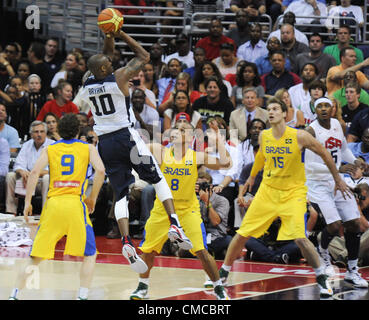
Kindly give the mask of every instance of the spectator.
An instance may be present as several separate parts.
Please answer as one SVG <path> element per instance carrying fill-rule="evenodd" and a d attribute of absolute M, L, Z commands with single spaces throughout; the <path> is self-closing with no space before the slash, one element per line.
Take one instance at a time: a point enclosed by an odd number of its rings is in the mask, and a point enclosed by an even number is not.
<path fill-rule="evenodd" d="M 288 89 L 293 86 L 297 84 L 301 83 L 301 79 L 295 74 L 286 70 L 285 67 L 285 56 L 284 52 L 280 51 L 276 51 L 271 55 L 270 60 L 272 67 L 272 71 L 268 73 L 261 76 L 261 84 L 264 88 L 266 95 L 270 96 L 274 95 L 277 90 L 281 88 L 285 88 Z"/>
<path fill-rule="evenodd" d="M 282 1 L 276 0 L 266 0 L 266 9 L 267 9 L 266 13 L 271 17 L 273 25 L 275 23 L 277 19 L 282 13 Z"/>
<path fill-rule="evenodd" d="M 166 57 L 164 62 L 167 64 L 173 58 L 175 58 L 181 61 L 183 69 L 192 67 L 195 65 L 193 52 L 190 49 L 189 40 L 187 35 L 183 33 L 177 35 L 175 40 L 176 46 L 177 51 L 174 53 Z"/>
<path fill-rule="evenodd" d="M 362 141 L 358 142 L 350 143 L 348 145 L 349 149 L 351 150 L 355 157 L 359 158 L 359 157 L 363 159 L 366 163 L 369 163 L 369 127 L 368 127 L 364 129 L 362 136 Z M 367 172 L 363 174 L 367 175 Z"/>
<path fill-rule="evenodd" d="M 142 129 L 146 130 L 146 137 L 143 137 L 143 134 L 141 130 L 139 130 L 141 137 L 145 138 L 145 141 L 153 139 L 155 128 L 157 128 L 156 131 L 161 132 L 160 128 L 158 127 L 160 122 L 159 115 L 157 111 L 146 104 L 145 105 L 145 100 L 146 96 L 144 91 L 140 88 L 136 88 L 132 93 L 131 98 L 132 107 L 136 118 L 135 129 Z"/>
<path fill-rule="evenodd" d="M 166 96 L 168 92 L 171 92 L 174 88 L 177 76 L 182 70 L 181 62 L 177 59 L 176 58 L 172 58 L 168 63 L 168 69 L 169 75 L 168 77 L 164 77 L 157 80 L 158 92 L 158 105 L 161 105 L 164 97 Z"/>
<path fill-rule="evenodd" d="M 352 120 L 355 115 L 361 111 L 369 107 L 367 104 L 360 103 L 359 98 L 361 89 L 357 82 L 349 82 L 345 87 L 345 96 L 347 101 L 346 105 L 342 107 L 342 117 L 345 122 L 347 125 L 347 127 L 350 127 L 351 123 Z"/>
<path fill-rule="evenodd" d="M 267 42 L 267 44 L 268 54 L 267 54 L 256 59 L 255 63 L 257 66 L 260 77 L 261 76 L 267 73 L 272 71 L 273 68 L 270 61 L 270 58 L 273 53 L 277 51 L 281 51 L 281 43 L 279 39 L 275 37 L 270 37 Z M 287 57 L 285 60 L 285 68 L 287 71 L 291 71 L 291 65 L 290 61 Z"/>
<path fill-rule="evenodd" d="M 19 64 L 18 65 L 17 71 L 16 75 L 22 80 L 22 83 L 23 91 L 27 92 L 29 91 L 28 84 L 28 78 L 30 74 L 31 67 L 29 62 L 26 60 L 22 61 L 21 60 Z"/>
<path fill-rule="evenodd" d="M 237 57 L 244 60 L 251 62 L 255 62 L 258 57 L 264 56 L 269 53 L 265 41 L 261 40 L 262 36 L 261 31 L 261 25 L 256 23 L 250 24 L 250 40 L 240 46 L 237 51 Z"/>
<path fill-rule="evenodd" d="M 241 46 L 243 44 L 250 40 L 249 25 L 249 20 L 248 15 L 244 10 L 240 9 L 236 11 L 235 16 L 236 27 L 234 28 L 230 28 L 230 29 L 226 34 L 226 36 L 232 39 L 235 43 L 237 48 Z"/>
<path fill-rule="evenodd" d="M 16 215 L 17 211 L 18 200 L 16 196 L 17 193 L 25 195 L 25 189 L 27 185 L 27 181 L 31 171 L 42 150 L 46 147 L 54 142 L 54 141 L 47 138 L 47 128 L 46 124 L 40 121 L 33 121 L 30 127 L 30 134 L 32 139 L 24 143 L 17 157 L 13 168 L 14 172 L 9 172 L 6 177 L 6 212 Z M 46 201 L 49 183 L 48 169 L 46 168 L 41 172 L 36 192 L 41 193 L 42 197 L 42 205 Z"/>
<path fill-rule="evenodd" d="M 292 105 L 291 98 L 288 90 L 284 88 L 280 88 L 275 94 L 276 99 L 277 98 L 286 104 L 287 108 L 287 114 L 285 119 L 286 123 L 286 125 L 295 128 L 304 128 L 305 126 L 305 121 L 303 112 L 297 108 L 294 108 Z M 310 103 L 310 99 L 309 97 L 309 101 Z"/>
<path fill-rule="evenodd" d="M 59 40 L 56 38 L 48 38 L 45 44 L 45 50 L 44 61 L 48 67 L 50 74 L 51 80 L 61 67 L 63 60 L 60 55 L 59 52 Z"/>
<path fill-rule="evenodd" d="M 44 61 L 45 52 L 45 48 L 43 44 L 39 42 L 32 42 L 27 52 L 28 59 L 31 63 L 31 72 L 37 74 L 41 78 L 42 88 L 41 93 L 46 94 L 50 87 L 52 76 L 47 65 Z"/>
<path fill-rule="evenodd" d="M 344 75 L 343 80 L 344 87 L 338 90 L 333 93 L 333 97 L 334 97 L 340 101 L 341 106 L 346 106 L 347 102 L 345 95 L 345 88 L 348 82 L 354 82 L 358 83 L 357 80 L 356 73 L 353 71 L 349 71 Z M 366 91 L 361 88 L 360 89 L 360 94 L 359 101 L 364 104 L 369 105 L 369 95 Z"/>
<path fill-rule="evenodd" d="M 22 55 L 20 48 L 18 44 L 14 42 L 13 42 L 6 44 L 2 57 L 8 62 L 9 62 L 12 68 L 8 68 L 6 65 L 6 70 L 8 71 L 9 75 L 10 76 L 14 76 L 14 73 L 11 72 L 11 69 L 16 70 L 18 66 L 18 64 L 21 58 L 21 53 Z"/>
<path fill-rule="evenodd" d="M 43 120 L 47 112 L 52 112 L 60 118 L 66 113 L 71 113 L 79 114 L 79 109 L 71 100 L 73 96 L 72 86 L 68 82 L 64 81 L 65 82 L 60 82 L 56 88 L 56 98 L 52 100 L 45 103 L 37 117 L 39 121 Z"/>
<path fill-rule="evenodd" d="M 348 19 L 341 19 L 339 20 L 340 26 L 345 25 L 352 26 L 351 31 L 356 33 L 356 29 L 352 27 L 358 24 L 359 28 L 363 28 L 364 22 L 363 11 L 361 7 L 356 5 L 351 5 L 351 0 L 342 0 L 340 1 L 340 5 L 334 6 L 329 10 L 328 17 L 332 18 L 334 22 L 335 17 L 340 17 L 340 18 L 344 17 L 346 18 L 347 17 L 354 18 L 354 20 Z"/>
<path fill-rule="evenodd" d="M 15 153 L 19 150 L 20 146 L 19 139 L 18 131 L 17 130 L 6 123 L 7 119 L 7 114 L 5 105 L 1 104 L 0 105 L 0 138 L 4 138 L 8 143 L 10 150 L 11 153 Z"/>
<path fill-rule="evenodd" d="M 205 86 L 206 80 L 210 78 L 211 77 L 216 77 L 222 81 L 221 84 L 221 94 L 227 97 L 231 96 L 232 88 L 229 82 L 224 80 L 218 68 L 213 62 L 206 61 L 202 64 L 201 68 L 196 71 L 194 78 L 194 90 L 199 91 L 200 95 L 204 95 L 206 94 L 206 90 Z"/>
<path fill-rule="evenodd" d="M 0 212 L 5 212 L 5 182 L 6 176 L 8 172 L 10 161 L 10 151 L 8 142 L 4 138 L 0 138 Z"/>
<path fill-rule="evenodd" d="M 346 136 L 347 129 L 347 126 L 345 122 L 342 117 L 342 108 L 340 102 L 335 98 L 331 96 L 328 96 L 328 100 L 329 98 L 332 102 L 332 112 L 331 117 L 337 119 L 341 125 L 342 129 L 342 130 Z"/>
<path fill-rule="evenodd" d="M 153 91 L 150 90 L 144 85 L 145 81 L 145 76 L 143 71 L 141 70 L 138 74 L 138 75 L 129 80 L 129 88 L 130 96 L 131 96 L 134 89 L 138 88 L 142 89 L 145 93 L 146 99 L 145 97 L 145 102 L 146 104 L 154 109 L 156 109 L 156 97 Z"/>
<path fill-rule="evenodd" d="M 221 45 L 220 50 L 220 56 L 212 61 L 218 68 L 223 78 L 224 78 L 229 74 L 236 74 L 237 64 L 241 59 L 234 54 L 235 50 L 233 44 L 227 43 L 225 43 Z"/>
<path fill-rule="evenodd" d="M 236 82 L 237 77 L 237 73 L 239 73 L 241 67 L 246 64 L 246 61 L 244 60 L 239 60 L 239 61 L 236 66 L 236 73 L 234 74 L 227 74 L 225 78 L 224 79 L 230 83 L 233 90 L 233 87 L 237 85 L 237 80 Z"/>
<path fill-rule="evenodd" d="M 154 67 L 152 63 L 150 62 L 149 62 L 145 64 L 143 68 L 144 79 L 144 83 L 143 84 L 147 89 L 152 91 L 157 98 L 158 94 L 158 90 L 156 74 L 154 72 Z"/>
<path fill-rule="evenodd" d="M 46 114 L 43 120 L 44 124 L 45 122 L 47 126 L 47 137 L 52 140 L 57 141 L 61 139 L 60 135 L 59 135 L 57 126 L 59 121 L 59 119 L 54 113 L 50 112 Z"/>
<path fill-rule="evenodd" d="M 163 103 L 159 106 L 158 107 L 158 111 L 162 114 L 169 108 L 173 105 L 174 99 L 174 95 L 177 90 L 182 90 L 186 92 L 190 98 L 190 100 L 191 104 L 201 96 L 200 92 L 196 91 L 193 90 L 193 86 L 191 78 L 189 74 L 184 72 L 182 72 L 178 74 L 174 90 L 166 95 L 167 96 L 163 98 Z"/>
<path fill-rule="evenodd" d="M 306 126 L 307 125 L 309 125 L 312 121 L 316 119 L 315 108 L 315 101 L 320 98 L 325 96 L 327 90 L 325 84 L 319 80 L 315 80 L 310 84 L 309 88 L 310 100 L 308 101 L 306 100 L 297 108 L 303 112 Z"/>
<path fill-rule="evenodd" d="M 202 125 L 201 116 L 199 112 L 193 110 L 191 104 L 190 99 L 186 91 L 180 90 L 176 90 L 173 96 L 173 102 L 172 107 L 167 109 L 164 113 L 164 121 L 163 126 L 165 131 L 173 127 L 174 127 L 176 120 L 176 116 L 180 113 L 184 113 L 188 114 L 190 118 L 190 122 L 193 127 L 201 129 Z"/>
<path fill-rule="evenodd" d="M 36 74 L 32 74 L 27 78 L 29 91 L 28 97 L 29 101 L 29 105 L 30 121 L 33 122 L 36 118 L 42 107 L 44 105 L 46 101 L 46 97 L 45 95 L 41 93 L 41 78 Z"/>
<path fill-rule="evenodd" d="M 79 129 L 79 135 L 80 137 L 82 133 L 88 125 L 89 119 L 86 113 L 82 112 L 80 112 L 77 114 L 77 118 L 80 124 Z"/>
<path fill-rule="evenodd" d="M 203 48 L 199 47 L 194 49 L 194 61 L 195 63 L 193 67 L 185 69 L 184 72 L 188 73 L 191 77 L 193 79 L 197 70 L 201 68 L 206 59 L 205 56 L 205 51 Z"/>
<path fill-rule="evenodd" d="M 60 80 L 66 80 L 72 84 L 73 90 L 74 95 L 82 83 L 82 78 L 84 73 L 80 70 L 78 68 L 79 61 L 82 59 L 82 55 L 77 52 L 70 52 L 67 56 L 60 70 L 56 73 L 51 82 L 51 87 L 56 88 Z M 68 81 L 69 78 L 73 81 Z"/>
<path fill-rule="evenodd" d="M 149 50 L 150 56 L 150 61 L 152 64 L 154 68 L 154 72 L 156 80 L 157 79 L 159 79 L 163 77 L 166 70 L 166 65 L 162 60 L 163 53 L 164 51 L 162 46 L 159 42 L 155 42 L 150 48 L 150 52 Z"/>
<path fill-rule="evenodd" d="M 231 100 L 235 108 L 243 108 L 243 90 L 247 88 L 255 88 L 258 97 L 257 106 L 262 107 L 264 103 L 263 99 L 264 97 L 264 88 L 260 85 L 261 81 L 257 68 L 255 64 L 250 62 L 245 62 L 241 67 L 237 74 L 236 83 L 237 85 L 232 88 Z"/>
<path fill-rule="evenodd" d="M 193 103 L 193 110 L 197 111 L 201 114 L 203 122 L 210 116 L 218 115 L 224 119 L 228 124 L 230 115 L 233 109 L 233 105 L 229 98 L 221 94 L 221 89 L 223 82 L 219 79 L 215 77 L 211 77 L 205 80 L 205 84 L 206 96 L 202 96 Z"/>
<path fill-rule="evenodd" d="M 364 56 L 362 50 L 355 47 L 350 44 L 351 39 L 350 36 L 350 27 L 348 26 L 343 26 L 345 25 L 338 27 L 336 35 L 337 43 L 333 45 L 326 46 L 323 51 L 324 53 L 332 55 L 335 59 L 338 66 L 341 62 L 341 50 L 344 48 L 350 47 L 355 51 L 356 55 L 356 59 L 355 64 L 359 64 L 364 61 Z"/>
<path fill-rule="evenodd" d="M 195 190 L 200 203 L 200 210 L 202 219 L 204 223 L 206 234 L 207 232 L 207 244 L 209 252 L 213 255 L 215 259 L 224 259 L 225 253 L 232 238 L 231 236 L 227 234 L 228 216 L 230 207 L 227 198 L 213 192 L 212 177 L 207 173 L 203 173 L 199 172 Z"/>
<path fill-rule="evenodd" d="M 361 68 L 369 65 L 369 57 L 359 64 L 355 64 L 357 58 L 356 53 L 354 49 L 350 47 L 346 47 L 341 50 L 340 54 L 340 58 L 341 64 L 333 67 L 329 69 L 327 76 L 327 87 L 328 95 L 332 94 L 336 91 L 342 88 L 344 84 L 343 79 L 346 73 L 350 71 L 354 71 L 361 87 L 365 89 L 369 89 L 369 82 L 367 78 L 360 70 Z"/>
<path fill-rule="evenodd" d="M 310 36 L 309 41 L 309 47 L 310 51 L 301 53 L 296 56 L 296 63 L 293 72 L 297 74 L 300 74 L 304 65 L 309 62 L 315 64 L 318 69 L 317 79 L 324 81 L 327 75 L 328 70 L 332 67 L 336 65 L 335 59 L 330 55 L 323 52 L 324 43 L 321 34 L 315 33 Z"/>
<path fill-rule="evenodd" d="M 304 25 L 303 27 L 299 27 L 301 31 L 309 31 L 315 27 L 310 27 L 310 30 L 307 29 L 307 26 L 311 24 L 324 24 L 325 20 L 323 19 L 318 19 L 321 17 L 327 17 L 327 9 L 326 5 L 321 2 L 314 0 L 297 0 L 289 4 L 284 13 L 293 12 L 297 16 L 296 23 L 300 25 Z M 304 16 L 314 16 L 317 18 L 304 18 Z M 322 29 L 318 29 L 314 32 L 322 31 Z"/>
<path fill-rule="evenodd" d="M 250 21 L 258 21 L 260 16 L 261 15 L 266 13 L 266 10 L 265 1 L 261 0 L 232 0 L 230 4 L 230 8 L 232 12 L 236 13 L 239 9 L 241 9 L 247 13 Z"/>
<path fill-rule="evenodd" d="M 209 35 L 198 40 L 195 47 L 201 47 L 205 49 L 206 55 L 206 60 L 212 61 L 214 59 L 220 56 L 220 48 L 221 44 L 226 43 L 232 43 L 236 49 L 235 42 L 231 39 L 223 35 L 223 26 L 221 20 L 218 18 L 212 18 L 209 25 Z"/>
<path fill-rule="evenodd" d="M 298 69 L 296 68 L 297 62 L 297 55 L 304 52 L 309 52 L 309 47 L 304 44 L 296 40 L 293 26 L 289 24 L 283 24 L 281 27 L 281 48 L 284 53 L 285 53 L 287 58 L 289 58 L 291 65 L 292 70 Z"/>
<path fill-rule="evenodd" d="M 296 22 L 296 18 L 294 13 L 290 11 L 291 12 L 288 12 L 283 15 L 282 24 L 289 24 L 293 26 L 295 35 L 297 41 L 302 43 L 308 46 L 309 44 L 308 40 L 305 34 L 303 33 L 299 30 L 294 27 Z M 269 35 L 267 40 L 268 40 L 273 37 L 275 37 L 279 40 L 281 40 L 281 30 L 279 29 L 274 31 Z"/>
<path fill-rule="evenodd" d="M 230 116 L 229 124 L 230 130 L 237 130 L 239 140 L 243 141 L 247 138 L 251 125 L 253 119 L 259 119 L 263 121 L 267 124 L 269 123 L 268 118 L 268 114 L 266 110 L 261 108 L 257 105 L 258 94 L 255 88 L 247 88 L 243 90 L 243 102 L 244 108 L 239 108 L 233 111 Z"/>
<path fill-rule="evenodd" d="M 317 79 L 318 69 L 316 65 L 312 63 L 307 63 L 302 67 L 301 77 L 302 83 L 295 85 L 288 89 L 291 98 L 292 106 L 297 109 L 302 103 L 306 101 L 310 101 L 309 87 L 312 82 Z"/>

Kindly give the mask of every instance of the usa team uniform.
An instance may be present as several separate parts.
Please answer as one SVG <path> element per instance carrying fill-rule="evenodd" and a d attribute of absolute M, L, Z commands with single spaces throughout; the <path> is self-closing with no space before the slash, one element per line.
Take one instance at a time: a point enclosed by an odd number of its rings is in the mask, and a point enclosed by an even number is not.
<path fill-rule="evenodd" d="M 161 167 L 161 170 L 171 190 L 173 197 L 177 215 L 183 228 L 194 247 L 190 251 L 194 253 L 207 247 L 206 242 L 206 231 L 201 217 L 199 201 L 195 192 L 195 185 L 198 177 L 196 157 L 196 152 L 190 148 L 188 148 L 184 157 L 179 161 L 174 158 L 172 147 L 166 147 Z M 168 230 L 170 223 L 163 205 L 157 196 L 153 208 L 147 221 L 145 227 L 144 237 L 140 244 L 140 248 L 142 252 L 149 253 L 153 251 L 160 253 L 164 244 L 168 239 Z"/>
<path fill-rule="evenodd" d="M 335 182 L 327 167 L 321 158 L 310 150 L 306 150 L 305 156 L 306 162 L 306 172 L 308 191 L 307 195 L 309 200 L 317 211 L 322 213 L 328 225 L 336 221 L 342 220 L 344 222 L 359 218 L 360 214 L 354 197 L 344 199 L 341 192 L 334 193 Z M 332 157 L 335 162 L 338 169 L 341 164 L 342 160 L 352 163 L 356 160 L 348 146 L 338 119 L 330 119 L 331 128 L 327 129 L 321 126 L 317 120 L 313 121 L 310 125 L 315 130 L 316 139 L 331 153 Z"/>
<path fill-rule="evenodd" d="M 65 234 L 67 237 L 64 254 L 76 256 L 90 256 L 96 254 L 95 238 L 87 207 L 83 201 L 85 189 L 87 186 L 87 169 L 89 162 L 89 147 L 87 143 L 75 139 L 71 140 L 60 140 L 47 147 L 47 151 L 49 162 L 50 181 L 48 194 L 48 198 L 42 210 L 41 216 L 37 231 L 30 254 L 31 256 L 47 259 L 53 259 L 56 244 Z"/>
<path fill-rule="evenodd" d="M 146 181 L 151 184 L 156 184 L 161 180 L 162 176 L 158 165 L 156 161 L 134 127 L 136 121 L 133 110 L 130 106 L 130 101 L 129 97 L 125 97 L 116 82 L 114 73 L 101 80 L 96 80 L 93 76 L 87 79 L 84 85 L 84 89 L 81 93 L 81 99 L 92 106 L 91 111 L 95 120 L 94 130 L 99 137 L 98 150 L 101 157 L 106 168 L 106 171 L 115 193 L 117 201 L 125 197 L 129 191 L 129 186 L 135 182 L 134 177 L 131 172 L 133 168 L 138 174 L 141 179 Z"/>
<path fill-rule="evenodd" d="M 240 227 L 236 232 L 245 237 L 252 236 L 256 238 L 262 236 L 277 217 L 280 217 L 282 222 L 278 235 L 278 240 L 288 240 L 300 238 L 305 238 L 305 229 L 306 195 L 307 189 L 305 185 L 305 173 L 303 155 L 298 145 L 297 138 L 297 129 L 292 128 L 287 126 L 283 135 L 280 139 L 276 140 L 272 133 L 272 129 L 267 129 L 262 131 L 262 149 L 259 149 L 265 160 L 263 176 L 262 182 L 242 222 Z"/>

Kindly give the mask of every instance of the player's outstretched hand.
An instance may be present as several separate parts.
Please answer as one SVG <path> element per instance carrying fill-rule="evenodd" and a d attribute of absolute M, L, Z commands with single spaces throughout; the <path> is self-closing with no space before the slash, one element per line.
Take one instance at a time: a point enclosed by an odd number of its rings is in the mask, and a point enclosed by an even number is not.
<path fill-rule="evenodd" d="M 91 214 L 93 213 L 95 209 L 96 199 L 95 200 L 89 197 L 84 200 L 84 201 L 88 209 L 90 215 Z"/>
<path fill-rule="evenodd" d="M 32 211 L 33 209 L 31 204 L 25 204 L 23 213 L 24 215 L 24 217 L 27 224 L 29 221 L 29 220 L 28 216 L 32 216 Z"/>
<path fill-rule="evenodd" d="M 340 178 L 339 179 L 335 184 L 335 191 L 334 193 L 335 195 L 338 189 L 342 194 L 345 200 L 346 200 L 346 197 L 351 198 L 352 192 L 348 185 Z"/>

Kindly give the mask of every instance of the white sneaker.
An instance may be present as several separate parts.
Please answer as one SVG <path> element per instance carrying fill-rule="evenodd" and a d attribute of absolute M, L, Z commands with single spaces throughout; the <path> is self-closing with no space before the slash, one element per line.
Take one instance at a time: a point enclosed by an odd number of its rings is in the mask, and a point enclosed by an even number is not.
<path fill-rule="evenodd" d="M 135 248 L 131 245 L 127 243 L 123 245 L 122 252 L 123 256 L 127 259 L 130 264 L 130 265 L 133 270 L 134 271 L 138 273 L 145 273 L 148 269 L 147 265 L 146 264 L 137 254 Z"/>
<path fill-rule="evenodd" d="M 358 269 L 357 267 L 351 270 L 347 270 L 346 274 L 345 275 L 344 281 L 351 283 L 354 287 L 359 288 L 368 288 L 368 282 L 364 279 L 362 278 L 360 272 L 359 274 Z"/>
<path fill-rule="evenodd" d="M 148 299 L 148 285 L 145 284 L 141 282 L 139 282 L 137 289 L 133 292 L 132 293 L 130 297 L 130 300 L 139 300 Z"/>
<path fill-rule="evenodd" d="M 173 224 L 172 224 L 168 232 L 168 237 L 171 242 L 176 242 L 181 249 L 185 250 L 189 250 L 193 248 L 193 246 L 191 242 L 186 235 L 185 235 L 183 230 L 182 227 L 179 227 Z"/>

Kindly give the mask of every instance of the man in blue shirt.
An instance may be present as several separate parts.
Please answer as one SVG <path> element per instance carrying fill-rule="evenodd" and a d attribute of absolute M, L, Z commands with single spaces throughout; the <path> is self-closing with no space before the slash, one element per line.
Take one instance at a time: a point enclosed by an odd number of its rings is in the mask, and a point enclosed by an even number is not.
<path fill-rule="evenodd" d="M 8 172 L 10 160 L 10 151 L 8 143 L 4 138 L 0 138 L 0 212 L 4 212 L 5 208 L 5 179 Z"/>
<path fill-rule="evenodd" d="M 363 159 L 364 159 L 365 162 L 369 164 L 369 127 L 365 128 L 361 137 L 361 142 L 357 142 L 351 143 L 348 144 L 349 149 L 350 149 L 355 157 L 359 157 Z"/>
<path fill-rule="evenodd" d="M 16 129 L 6 124 L 7 116 L 6 107 L 2 104 L 0 104 L 0 138 L 4 138 L 8 142 L 10 150 L 10 152 L 14 153 L 18 151 L 20 147 L 19 138 L 19 137 L 18 133 Z"/>

